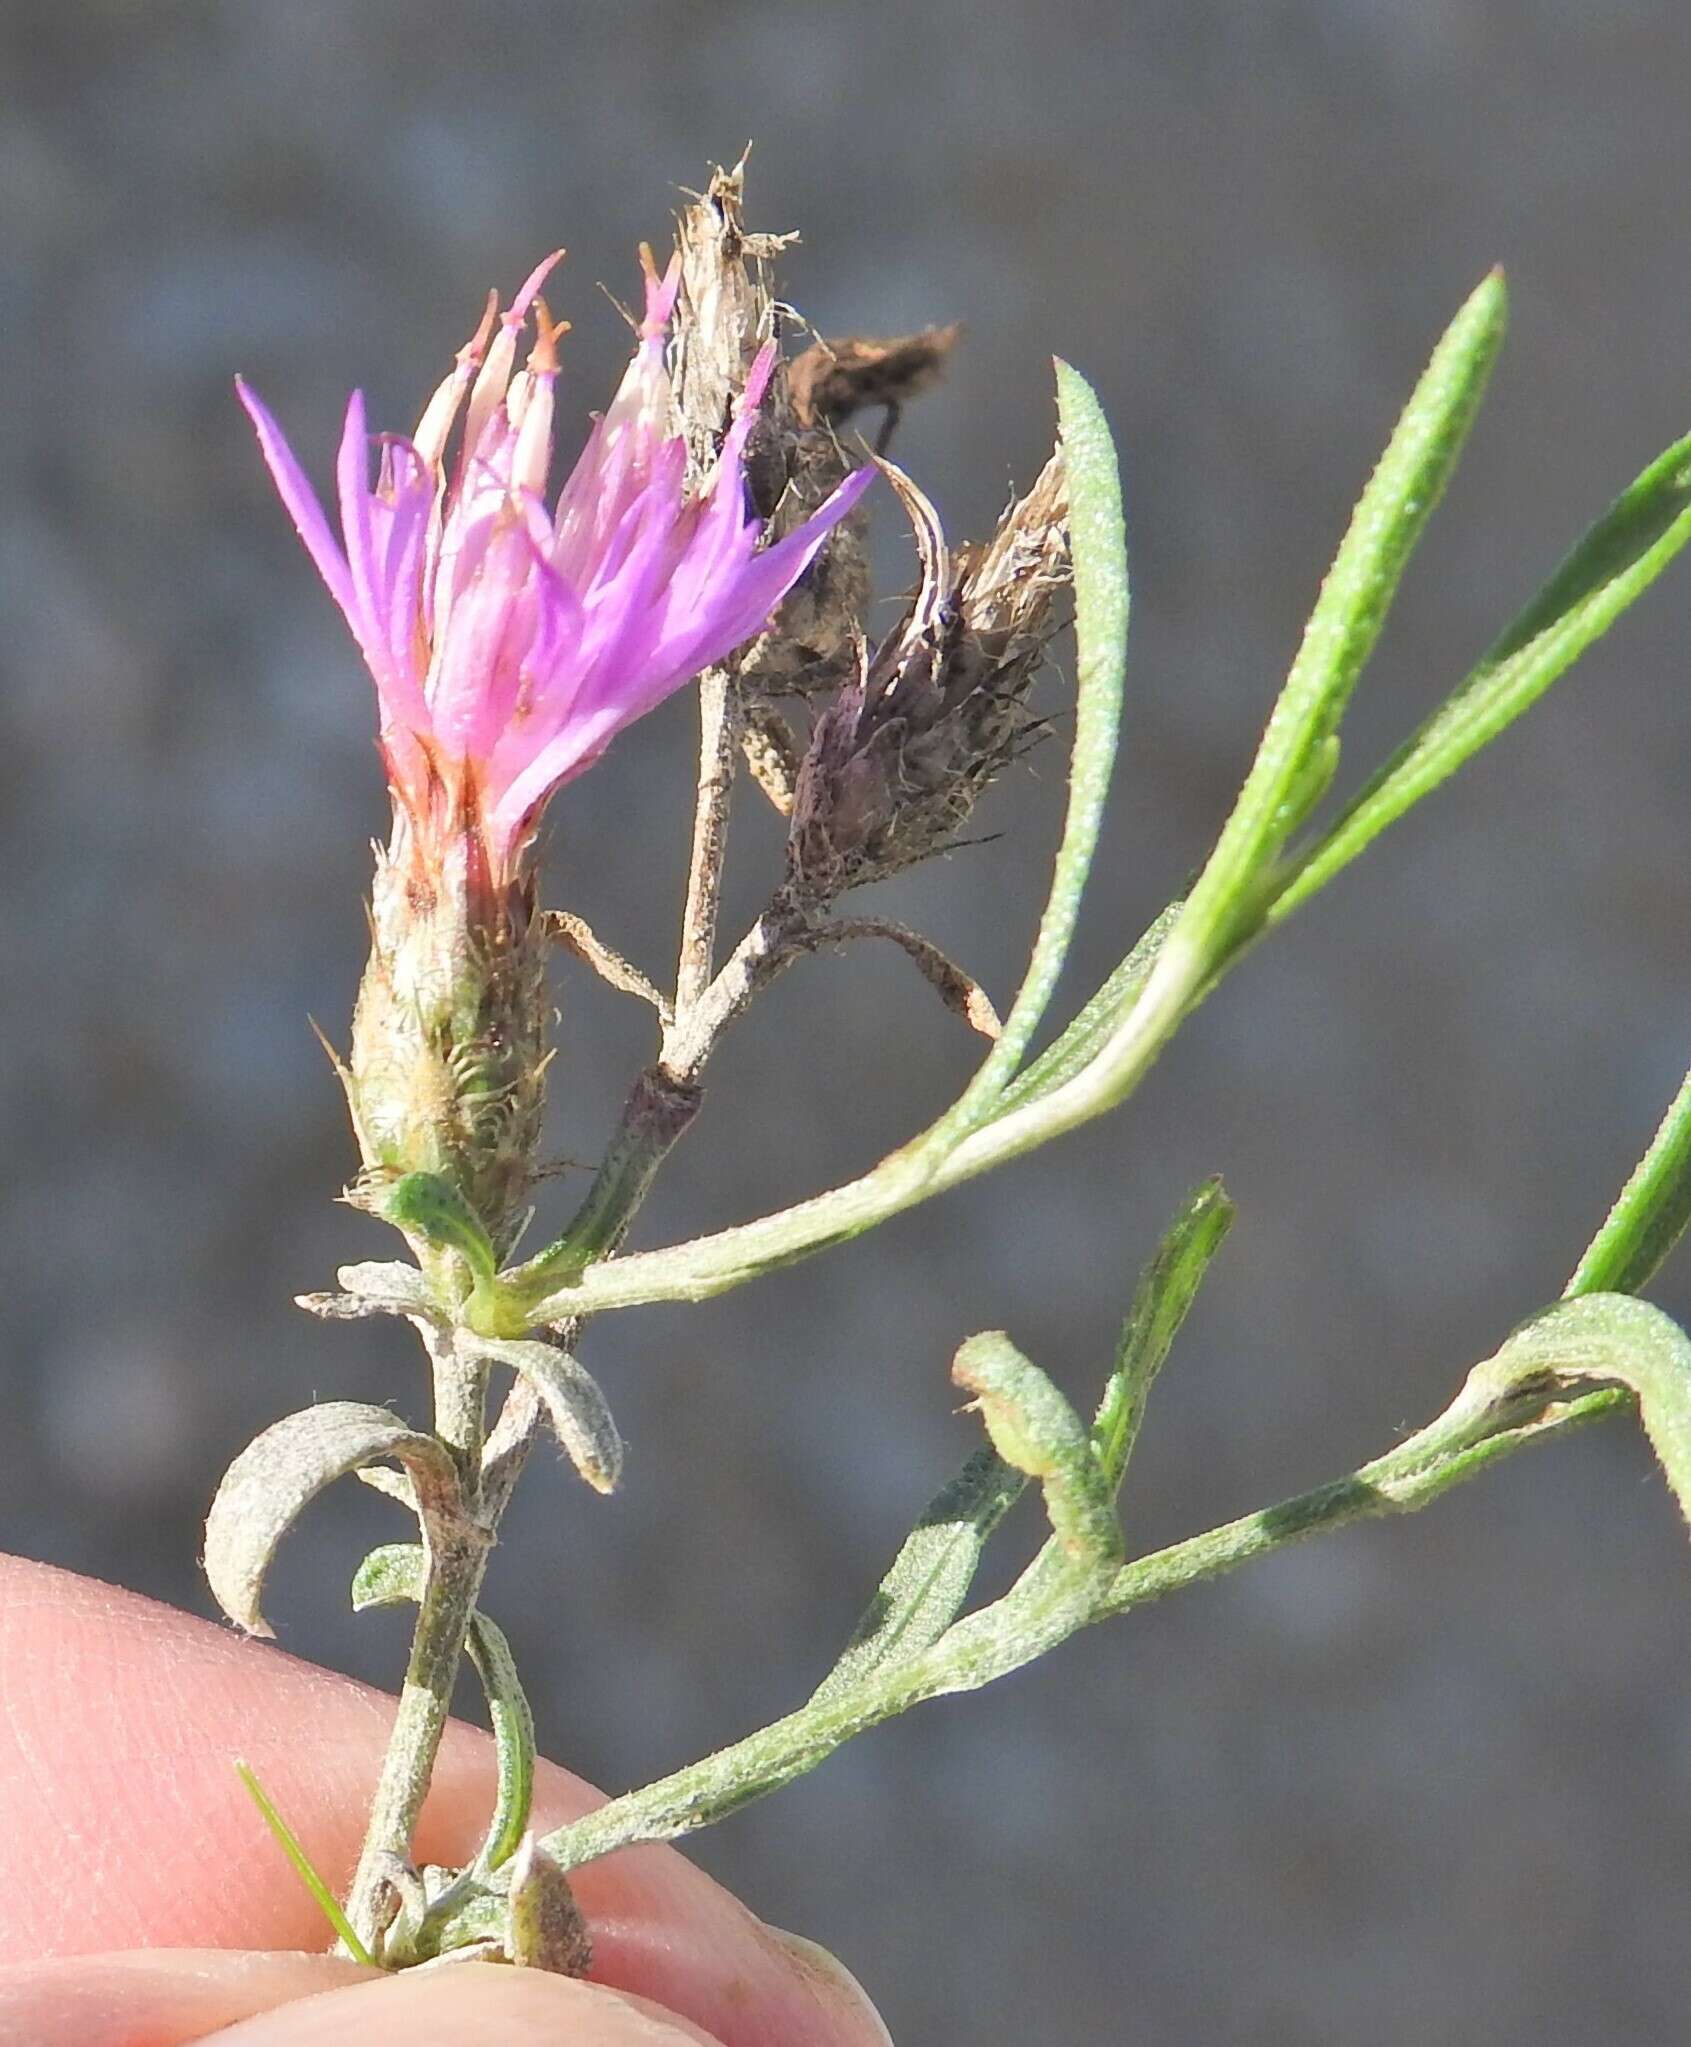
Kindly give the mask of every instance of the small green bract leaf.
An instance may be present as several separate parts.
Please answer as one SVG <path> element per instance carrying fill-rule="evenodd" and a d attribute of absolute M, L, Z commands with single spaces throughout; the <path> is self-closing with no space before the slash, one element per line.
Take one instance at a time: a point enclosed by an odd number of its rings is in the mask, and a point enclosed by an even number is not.
<path fill-rule="evenodd" d="M 453 1250 L 463 1257 L 478 1287 L 493 1283 L 498 1262 L 484 1225 L 460 1192 L 441 1176 L 424 1171 L 404 1175 L 381 1193 L 376 1206 L 383 1219 L 412 1236 L 419 1236 L 436 1248 Z"/>

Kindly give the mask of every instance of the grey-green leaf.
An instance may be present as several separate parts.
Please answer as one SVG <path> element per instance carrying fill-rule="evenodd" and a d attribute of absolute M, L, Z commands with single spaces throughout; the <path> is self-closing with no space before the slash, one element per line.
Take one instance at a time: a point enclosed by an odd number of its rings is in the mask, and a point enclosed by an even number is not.
<path fill-rule="evenodd" d="M 1085 378 L 1060 359 L 1055 364 L 1075 603 L 1077 698 L 1065 821 L 1048 896 L 1023 981 L 994 1047 L 955 1106 L 918 1141 L 938 1156 L 991 1114 L 1047 1008 L 1064 964 L 1096 848 L 1117 751 L 1125 674 L 1129 589 L 1122 490 L 1114 444 L 1100 402 Z"/>
<path fill-rule="evenodd" d="M 1048 1093 L 1079 1074 L 1099 1053 L 1137 1001 L 1184 906 L 1180 900 L 1165 908 L 1062 1033 L 1040 1056 L 1031 1062 L 1005 1090 L 994 1110 L 995 1118 Z"/>
<path fill-rule="evenodd" d="M 492 1283 L 497 1269 L 497 1258 L 485 1227 L 461 1192 L 441 1175 L 420 1171 L 406 1174 L 381 1191 L 374 1204 L 376 1212 L 397 1228 L 438 1248 L 454 1250 L 461 1256 L 478 1286 Z"/>
<path fill-rule="evenodd" d="M 227 1617 L 249 1633 L 269 1637 L 273 1632 L 261 1615 L 262 1584 L 279 1541 L 305 1506 L 330 1483 L 362 1466 L 386 1460 L 400 1462 L 410 1476 L 425 1517 L 462 1511 L 457 1471 L 449 1452 L 435 1437 L 414 1430 L 387 1409 L 355 1402 L 330 1402 L 292 1414 L 263 1431 L 233 1462 L 219 1487 L 207 1520 L 204 1566 L 214 1594 Z"/>
<path fill-rule="evenodd" d="M 813 1704 L 834 1697 L 890 1663 L 917 1654 L 944 1633 L 962 1609 L 989 1537 L 1025 1488 L 1028 1479 L 985 1447 L 976 1451 L 949 1484 L 930 1503 L 900 1549 L 837 1663 L 813 1695 Z"/>
<path fill-rule="evenodd" d="M 553 1344 L 537 1340 L 508 1340 L 467 1336 L 461 1338 L 467 1356 L 485 1358 L 508 1365 L 532 1385 L 540 1397 L 556 1437 L 583 1478 L 598 1492 L 609 1494 L 619 1481 L 623 1457 L 622 1441 L 600 1387 L 573 1355 Z"/>
<path fill-rule="evenodd" d="M 307 1311 L 327 1319 L 351 1319 L 384 1314 L 416 1317 L 441 1326 L 446 1320 L 418 1267 L 396 1261 L 356 1263 L 339 1269 L 340 1292 L 304 1294 L 296 1297 L 297 1303 Z"/>
<path fill-rule="evenodd" d="M 1326 833 L 1297 860 L 1275 895 L 1266 920 L 1276 924 L 1311 897 L 1387 828 L 1507 728 L 1651 585 L 1691 538 L 1691 442 L 1688 435 L 1651 464 L 1573 551 L 1553 578 L 1447 701 L 1365 786 Z"/>

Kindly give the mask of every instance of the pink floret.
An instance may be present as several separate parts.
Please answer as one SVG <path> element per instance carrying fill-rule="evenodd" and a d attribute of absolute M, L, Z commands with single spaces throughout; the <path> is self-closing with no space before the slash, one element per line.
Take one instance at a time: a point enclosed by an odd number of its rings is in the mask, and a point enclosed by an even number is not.
<path fill-rule="evenodd" d="M 421 836 L 475 826 L 496 872 L 513 873 L 550 794 L 598 758 L 618 732 L 757 633 L 873 479 L 870 467 L 853 472 L 804 525 L 770 547 L 748 505 L 742 470 L 745 445 L 776 361 L 772 343 L 757 356 L 713 475 L 691 492 L 663 352 L 680 273 L 647 271 L 645 312 L 633 361 L 550 511 L 544 499 L 555 375 L 554 334 L 539 290 L 557 256 L 538 266 L 495 331 L 490 314 L 431 404 L 414 440 L 382 435 L 375 485 L 362 394 L 350 397 L 336 468 L 339 539 L 271 413 L 243 382 L 236 385 L 283 503 L 359 646 L 376 685 L 381 740 L 395 793 Z M 538 331 L 526 368 L 512 375 L 515 335 L 533 309 Z M 459 450 L 449 466 L 445 453 L 450 425 L 463 415 Z"/>

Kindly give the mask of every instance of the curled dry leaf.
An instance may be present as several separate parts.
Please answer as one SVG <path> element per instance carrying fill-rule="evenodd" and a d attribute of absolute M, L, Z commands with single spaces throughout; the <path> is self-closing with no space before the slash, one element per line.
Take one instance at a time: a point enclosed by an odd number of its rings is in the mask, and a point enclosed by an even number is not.
<path fill-rule="evenodd" d="M 793 362 L 788 378 L 794 412 L 801 426 L 838 428 L 860 411 L 881 406 L 890 415 L 882 436 L 882 449 L 903 404 L 938 382 L 960 337 L 961 324 L 951 323 L 892 338 L 848 337 L 816 342 Z"/>
<path fill-rule="evenodd" d="M 467 1355 L 510 1365 L 537 1394 L 560 1443 L 582 1477 L 598 1492 L 609 1494 L 619 1482 L 623 1456 L 622 1441 L 603 1394 L 596 1381 L 570 1352 L 544 1341 L 487 1339 L 465 1338 Z"/>
<path fill-rule="evenodd" d="M 1056 1385 L 1000 1332 L 995 1330 L 971 1337 L 956 1353 L 951 1372 L 953 1383 L 971 1395 L 999 1459 L 1040 1483 L 1054 1536 L 1070 1560 L 1110 1568 L 1122 1559 L 1123 1539 L 1112 1492 L 1092 1447 L 1090 1433 Z"/>
<path fill-rule="evenodd" d="M 588 966 L 611 987 L 644 1000 L 655 1009 L 663 1023 L 673 1022 L 673 1008 L 668 999 L 638 968 L 597 937 L 585 919 L 564 909 L 544 912 L 545 925 L 552 937 L 576 958 Z"/>
<path fill-rule="evenodd" d="M 337 1274 L 342 1291 L 296 1295 L 296 1304 L 323 1319 L 356 1319 L 385 1314 L 416 1318 L 434 1327 L 446 1327 L 446 1320 L 418 1267 L 397 1261 L 353 1264 L 341 1267 Z"/>
<path fill-rule="evenodd" d="M 364 1466 L 390 1460 L 401 1463 L 412 1483 L 425 1524 L 463 1523 L 465 1517 L 456 1467 L 447 1448 L 436 1438 L 413 1429 L 386 1408 L 355 1402 L 328 1402 L 292 1414 L 263 1431 L 233 1462 L 219 1487 L 207 1520 L 204 1566 L 211 1588 L 226 1616 L 251 1635 L 272 1636 L 260 1608 L 263 1583 L 277 1545 L 304 1507 L 333 1481 Z"/>

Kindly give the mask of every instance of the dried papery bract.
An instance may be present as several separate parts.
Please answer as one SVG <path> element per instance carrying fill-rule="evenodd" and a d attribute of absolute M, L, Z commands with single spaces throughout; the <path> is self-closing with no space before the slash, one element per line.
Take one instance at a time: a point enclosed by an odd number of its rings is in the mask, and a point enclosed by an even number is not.
<path fill-rule="evenodd" d="M 798 236 L 747 232 L 743 217 L 744 162 L 714 173 L 704 194 L 680 214 L 677 239 L 682 278 L 671 360 L 678 405 L 694 462 L 708 463 L 759 347 L 780 335 L 779 311 L 772 284 L 775 262 Z M 871 595 L 863 513 L 844 518 L 809 574 L 789 593 L 763 633 L 733 658 L 739 696 L 750 705 L 782 694 L 831 688 L 846 672 L 841 664 L 860 634 Z M 862 463 L 862 454 L 843 445 L 834 431 L 845 415 L 826 417 L 806 403 L 808 352 L 792 364 L 778 360 L 747 456 L 745 476 L 754 505 L 776 538 L 800 529 Z"/>
<path fill-rule="evenodd" d="M 904 403 L 937 382 L 962 331 L 956 323 L 883 339 L 856 336 L 816 340 L 789 362 L 778 362 L 746 459 L 747 489 L 775 539 L 802 527 L 865 460 L 860 442 L 845 430 L 862 412 L 878 408 L 885 414 L 876 447 L 882 452 Z M 672 366 L 680 414 L 695 460 L 708 460 L 759 343 L 780 335 L 782 309 L 772 290 L 776 261 L 798 236 L 748 232 L 744 220 L 744 159 L 732 169 L 719 169 L 677 222 L 682 283 L 675 321 Z M 790 591 L 764 632 L 731 659 L 735 726 L 753 776 L 783 815 L 791 814 L 801 752 L 780 706 L 784 698 L 823 699 L 838 693 L 854 676 L 872 597 L 865 514 L 861 508 L 842 520 L 804 578 Z"/>
<path fill-rule="evenodd" d="M 884 465 L 910 515 L 921 561 L 921 581 L 903 622 L 864 663 L 861 674 L 819 717 L 803 764 L 788 845 L 789 875 L 800 900 L 824 905 L 849 888 L 885 877 L 954 843 L 982 791 L 1038 731 L 1027 696 L 1057 622 L 1056 606 L 1070 579 L 1065 478 L 1060 450 L 1027 494 L 1012 504 L 989 543 L 951 555 L 933 507 L 908 476 Z"/>

